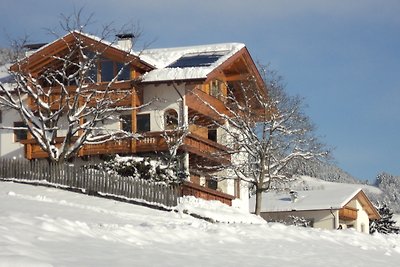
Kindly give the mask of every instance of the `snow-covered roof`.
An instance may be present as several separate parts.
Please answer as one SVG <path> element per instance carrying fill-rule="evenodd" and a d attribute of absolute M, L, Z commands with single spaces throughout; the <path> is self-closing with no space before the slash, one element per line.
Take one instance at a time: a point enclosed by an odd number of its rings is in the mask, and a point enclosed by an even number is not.
<path fill-rule="evenodd" d="M 137 51 L 131 50 L 129 53 L 134 56 L 138 56 L 142 61 L 156 68 L 155 69 L 143 74 L 142 81 L 147 82 L 153 82 L 177 80 L 182 80 L 205 79 L 210 72 L 211 72 L 240 50 L 246 46 L 242 43 L 221 43 L 219 44 L 212 44 L 192 46 L 151 49 L 146 49 L 142 51 Z M 193 64 L 189 66 L 181 66 L 177 65 L 173 66 L 172 64 L 182 59 L 186 58 L 207 57 L 212 58 L 210 61 L 202 62 L 204 64 Z M 118 42 L 114 43 L 109 42 L 96 36 L 85 33 L 79 32 L 79 33 L 111 47 L 121 50 L 123 49 Z"/>
<path fill-rule="evenodd" d="M 331 209 L 336 210 L 342 208 L 356 196 L 362 189 L 344 185 L 340 187 L 334 187 L 327 189 L 314 190 L 300 191 L 296 191 L 297 195 L 297 200 L 293 203 L 290 193 L 286 191 L 278 192 L 269 192 L 263 193 L 261 212 L 291 211 L 318 210 Z M 255 202 L 255 195 L 250 200 L 250 210 L 254 212 Z"/>
<path fill-rule="evenodd" d="M 246 46 L 241 43 L 222 43 L 220 44 L 216 44 L 180 47 L 171 48 L 147 49 L 140 53 L 140 58 L 144 61 L 156 67 L 156 69 L 146 73 L 143 77 L 143 81 L 148 82 L 175 80 L 204 79 L 207 78 L 207 75 L 231 57 L 240 50 Z"/>
<path fill-rule="evenodd" d="M 8 90 L 12 90 L 13 88 L 14 79 L 13 78 L 10 74 L 9 71 L 9 67 L 12 65 L 10 64 L 0 65 L 0 82 L 5 89 Z"/>
<path fill-rule="evenodd" d="M 137 56 L 144 63 L 155 68 L 144 74 L 142 78 L 142 82 L 154 82 L 178 80 L 206 79 L 209 74 L 243 48 L 246 46 L 242 43 L 226 43 L 202 45 L 182 47 L 151 49 L 146 49 L 142 51 L 136 51 L 132 50 L 127 52 L 118 42 L 114 43 L 107 41 L 96 36 L 78 31 L 74 31 L 50 43 L 39 48 L 35 53 L 39 52 L 52 45 L 59 40 L 64 38 L 72 33 L 77 33 L 102 43 L 108 46 L 125 52 L 133 56 Z"/>

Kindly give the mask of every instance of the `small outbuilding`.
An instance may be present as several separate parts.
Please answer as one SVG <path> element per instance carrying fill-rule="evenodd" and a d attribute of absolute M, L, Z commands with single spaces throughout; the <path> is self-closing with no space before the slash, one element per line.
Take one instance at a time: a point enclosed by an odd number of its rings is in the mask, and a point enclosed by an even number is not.
<path fill-rule="evenodd" d="M 270 222 L 274 222 L 278 221 L 288 223 L 293 222 L 293 216 L 307 220 L 312 227 L 324 229 L 338 229 L 353 228 L 357 231 L 365 233 L 369 233 L 369 220 L 381 218 L 378 212 L 361 188 L 343 186 L 339 187 L 318 190 L 270 192 L 263 193 L 261 212 L 261 217 Z M 250 211 L 254 212 L 255 206 L 255 196 L 250 199 Z"/>

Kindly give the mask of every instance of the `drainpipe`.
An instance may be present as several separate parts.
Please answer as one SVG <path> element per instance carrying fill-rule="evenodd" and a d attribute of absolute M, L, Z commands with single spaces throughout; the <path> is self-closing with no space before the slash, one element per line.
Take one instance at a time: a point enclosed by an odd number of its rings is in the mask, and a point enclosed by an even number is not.
<path fill-rule="evenodd" d="M 336 217 L 334 213 L 333 214 L 333 209 L 331 206 L 330 211 L 333 217 L 334 221 L 334 229 L 337 229 L 338 227 L 336 224 Z"/>

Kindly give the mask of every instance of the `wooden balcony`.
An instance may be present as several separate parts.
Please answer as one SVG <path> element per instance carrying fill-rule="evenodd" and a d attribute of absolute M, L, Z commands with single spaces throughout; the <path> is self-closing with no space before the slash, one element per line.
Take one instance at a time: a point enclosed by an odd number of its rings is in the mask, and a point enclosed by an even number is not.
<path fill-rule="evenodd" d="M 192 89 L 187 91 L 185 96 L 186 98 L 186 103 L 191 112 L 195 111 L 195 112 L 210 118 L 217 121 L 221 121 L 221 114 L 229 115 L 229 111 L 226 108 L 224 103 L 220 100 L 208 94 L 197 88 Z"/>
<path fill-rule="evenodd" d="M 131 153 L 134 145 L 130 139 L 121 139 L 123 140 L 111 141 L 101 144 L 92 144 L 84 145 L 82 149 L 79 152 L 79 156 L 103 155 L 112 154 L 117 154 L 121 153 L 122 154 Z"/>
<path fill-rule="evenodd" d="M 196 155 L 212 161 L 218 164 L 225 164 L 229 163 L 231 159 L 228 151 L 227 147 L 194 134 L 188 134 L 183 143 L 179 149 Z M 168 146 L 163 135 L 162 137 L 163 132 L 150 132 L 146 133 L 144 137 L 136 142 L 136 152 L 140 153 L 158 151 L 168 151 Z M 174 137 L 170 135 L 170 137 L 173 141 Z"/>
<path fill-rule="evenodd" d="M 102 144 L 84 145 L 79 152 L 78 156 L 108 155 L 111 154 L 123 154 L 146 153 L 164 151 L 168 151 L 168 146 L 163 135 L 162 137 L 163 132 L 147 132 L 141 139 L 137 140 L 125 139 L 107 142 Z M 190 133 L 185 139 L 182 145 L 179 149 L 196 155 L 218 164 L 230 163 L 230 156 L 227 152 L 227 148 L 224 146 L 199 136 Z M 26 147 L 26 158 L 31 159 L 45 158 L 49 155 L 42 150 L 38 144 L 33 139 L 21 141 Z M 62 143 L 62 138 L 57 138 L 56 143 Z"/>
<path fill-rule="evenodd" d="M 121 82 L 117 82 L 111 85 L 109 89 L 109 93 L 105 95 L 108 83 L 91 84 L 86 88 L 82 90 L 81 96 L 78 101 L 82 103 L 86 102 L 85 98 L 90 95 L 90 101 L 87 102 L 88 106 L 95 106 L 100 100 L 105 99 L 115 102 L 115 106 L 131 106 L 133 102 L 132 96 L 134 99 L 134 103 L 138 106 L 144 103 L 142 102 L 143 95 L 135 91 L 134 84 L 130 81 L 125 81 Z M 44 88 L 45 91 L 51 92 L 50 97 L 42 96 L 41 100 L 54 110 L 58 110 L 61 106 L 65 105 L 67 100 L 65 96 L 62 99 L 61 92 L 61 87 L 59 86 L 49 88 Z M 68 104 L 72 105 L 75 92 L 77 86 L 67 86 L 66 89 L 70 99 Z M 28 100 L 29 107 L 33 110 L 38 110 L 38 105 L 33 98 L 29 97 Z"/>
<path fill-rule="evenodd" d="M 357 218 L 357 212 L 358 210 L 354 208 L 349 207 L 345 207 L 339 210 L 339 219 L 344 220 L 356 220 Z"/>

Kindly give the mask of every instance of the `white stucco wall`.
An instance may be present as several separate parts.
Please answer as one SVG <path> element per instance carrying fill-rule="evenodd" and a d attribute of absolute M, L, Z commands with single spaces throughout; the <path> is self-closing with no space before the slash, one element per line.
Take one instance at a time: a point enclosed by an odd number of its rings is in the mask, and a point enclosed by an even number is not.
<path fill-rule="evenodd" d="M 182 101 L 181 97 L 172 85 L 169 86 L 165 84 L 155 86 L 157 85 L 149 85 L 145 86 L 143 96 L 143 102 L 146 103 L 152 102 L 150 105 L 143 108 L 138 111 L 138 114 L 150 114 L 150 131 L 160 131 L 164 130 L 164 112 L 169 109 L 174 109 L 178 114 L 180 121 L 182 117 L 181 110 L 180 106 Z M 176 86 L 179 92 L 184 96 L 185 92 L 185 86 L 182 84 Z M 184 110 L 185 114 L 186 113 L 183 117 L 187 123 L 187 106 Z"/>
<path fill-rule="evenodd" d="M 309 220 L 313 220 L 313 227 L 315 228 L 332 230 L 337 229 L 339 213 L 338 210 L 333 210 L 332 212 L 329 210 L 315 210 L 311 211 L 291 211 L 283 212 L 285 211 L 279 212 L 262 212 L 261 217 L 268 221 L 276 221 L 291 222 L 289 216 L 293 216 L 302 217 Z"/>
<path fill-rule="evenodd" d="M 357 231 L 365 233 L 369 233 L 369 219 L 368 215 L 364 209 L 363 208 L 360 202 L 356 199 L 354 199 L 347 205 L 358 210 L 357 213 L 357 218 L 354 222 L 353 220 L 353 226 Z"/>
<path fill-rule="evenodd" d="M 235 199 L 233 203 L 232 202 L 232 206 L 239 208 L 244 211 L 249 211 L 249 187 L 247 182 L 241 181 L 240 184 L 240 194 L 239 198 Z M 218 189 L 223 192 L 231 195 L 235 196 L 235 181 L 233 176 L 232 175 L 233 179 L 227 179 L 223 180 L 218 183 Z"/>
<path fill-rule="evenodd" d="M 235 201 L 235 206 L 236 205 L 242 209 L 248 211 L 249 203 L 249 183 L 241 180 L 240 185 L 240 198 Z M 232 169 L 228 169 L 221 172 L 221 176 L 225 177 L 229 177 L 232 179 L 228 179 L 222 182 L 220 188 L 229 194 L 234 195 L 235 187 L 234 179 L 238 178 Z M 218 143 L 225 145 L 229 147 L 233 144 L 232 137 L 224 129 L 220 128 L 217 131 L 217 139 Z M 233 165 L 239 166 L 245 162 L 247 158 L 246 153 L 236 153 L 231 155 L 231 160 Z M 235 128 L 229 126 L 227 121 L 224 127 L 230 131 L 235 131 Z"/>
<path fill-rule="evenodd" d="M 19 142 L 15 142 L 14 134 L 13 130 L 0 129 L 0 156 L 10 158 L 24 158 L 24 145 L 20 144 Z M 18 113 L 14 110 L 2 110 L 2 123 L 0 123 L 0 126 L 5 127 L 11 127 L 15 124 L 13 123 L 21 120 Z"/>

